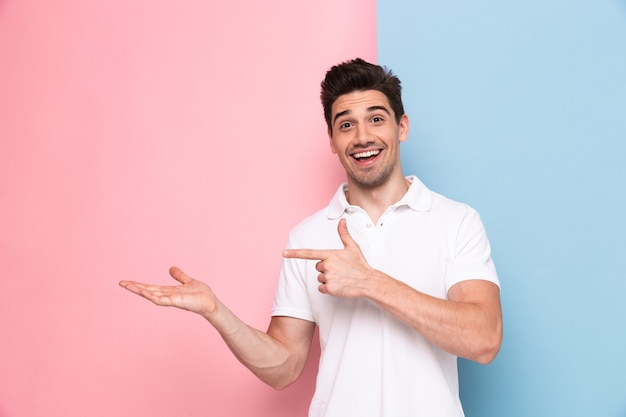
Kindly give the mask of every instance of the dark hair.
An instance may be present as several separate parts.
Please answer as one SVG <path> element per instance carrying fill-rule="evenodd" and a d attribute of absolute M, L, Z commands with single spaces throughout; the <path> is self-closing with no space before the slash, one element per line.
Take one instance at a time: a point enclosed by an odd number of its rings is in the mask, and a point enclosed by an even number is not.
<path fill-rule="evenodd" d="M 401 82 L 392 72 L 385 67 L 369 63 L 360 58 L 357 58 L 334 66 L 329 70 L 321 84 L 321 100 L 328 129 L 332 132 L 332 105 L 341 96 L 355 91 L 374 90 L 380 91 L 386 96 L 395 115 L 396 122 L 399 123 L 404 111 L 401 95 Z"/>

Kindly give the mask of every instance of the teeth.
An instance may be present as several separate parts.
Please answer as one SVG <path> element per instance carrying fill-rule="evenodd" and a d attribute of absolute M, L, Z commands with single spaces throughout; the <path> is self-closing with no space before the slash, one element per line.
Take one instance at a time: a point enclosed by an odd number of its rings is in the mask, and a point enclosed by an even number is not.
<path fill-rule="evenodd" d="M 380 150 L 371 150 L 373 151 L 369 151 L 357 153 L 353 154 L 353 157 L 357 159 L 369 157 L 378 155 L 380 152 Z"/>

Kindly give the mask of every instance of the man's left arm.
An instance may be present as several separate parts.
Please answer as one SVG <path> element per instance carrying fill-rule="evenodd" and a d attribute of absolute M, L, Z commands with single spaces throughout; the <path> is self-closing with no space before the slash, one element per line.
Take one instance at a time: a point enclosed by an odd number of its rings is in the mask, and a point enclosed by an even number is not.
<path fill-rule="evenodd" d="M 374 269 L 367 263 L 358 245 L 348 233 L 345 219 L 341 219 L 338 226 L 338 231 L 345 249 L 332 250 L 292 249 L 284 251 L 284 257 L 317 260 L 316 267 L 320 284 L 319 291 L 325 294 L 342 297 L 367 297 L 398 318 L 412 327 L 432 343 L 451 354 L 485 364 L 491 362 L 498 353 L 502 340 L 502 319 L 499 287 L 492 282 L 478 279 L 461 281 L 453 285 L 448 292 L 448 299 L 442 299 L 420 292 L 404 283 L 380 271 Z"/>
<path fill-rule="evenodd" d="M 373 300 L 383 308 L 409 325 L 431 342 L 449 353 L 484 364 L 491 362 L 498 353 L 502 340 L 502 319 L 499 287 L 490 281 L 480 280 L 468 280 L 459 282 L 449 289 L 447 301 L 420 292 L 405 284 L 378 271 L 373 271 L 365 296 Z"/>

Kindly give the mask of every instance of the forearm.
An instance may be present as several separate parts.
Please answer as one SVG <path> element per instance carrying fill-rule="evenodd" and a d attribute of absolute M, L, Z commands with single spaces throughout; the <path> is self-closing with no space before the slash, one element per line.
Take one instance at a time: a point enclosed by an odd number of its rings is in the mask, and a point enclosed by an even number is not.
<path fill-rule="evenodd" d="M 375 271 L 364 295 L 398 318 L 412 327 L 432 343 L 451 354 L 481 363 L 488 363 L 497 355 L 502 339 L 502 326 L 498 287 L 488 282 L 476 282 L 468 285 L 481 286 L 481 292 L 463 291 L 472 287 L 454 288 L 459 300 L 445 300 L 422 293 L 399 281 L 379 272 Z"/>
<path fill-rule="evenodd" d="M 286 343 L 267 333 L 247 325 L 237 317 L 227 308 L 218 301 L 214 312 L 202 314 L 215 328 L 238 360 L 264 382 L 277 389 L 285 388 L 297 380 L 301 373 L 303 366 L 303 361 L 299 353 Z"/>

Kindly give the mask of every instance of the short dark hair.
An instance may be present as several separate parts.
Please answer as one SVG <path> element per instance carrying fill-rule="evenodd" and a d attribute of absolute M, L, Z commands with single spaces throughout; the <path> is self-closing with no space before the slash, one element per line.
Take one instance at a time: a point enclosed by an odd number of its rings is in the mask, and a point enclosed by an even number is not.
<path fill-rule="evenodd" d="M 332 105 L 341 96 L 355 91 L 374 90 L 381 92 L 386 96 L 395 115 L 396 122 L 399 123 L 401 118 L 404 114 L 404 109 L 401 97 L 401 83 L 398 77 L 385 67 L 369 63 L 360 58 L 357 58 L 334 66 L 329 70 L 321 84 L 321 100 L 328 129 L 332 132 Z"/>

